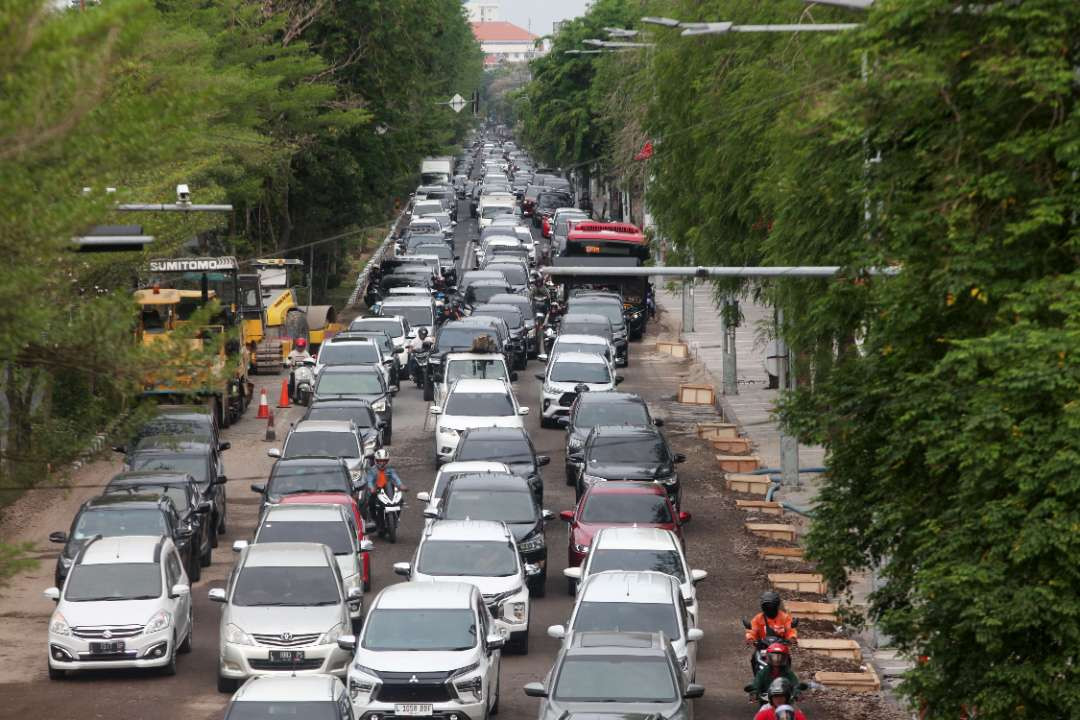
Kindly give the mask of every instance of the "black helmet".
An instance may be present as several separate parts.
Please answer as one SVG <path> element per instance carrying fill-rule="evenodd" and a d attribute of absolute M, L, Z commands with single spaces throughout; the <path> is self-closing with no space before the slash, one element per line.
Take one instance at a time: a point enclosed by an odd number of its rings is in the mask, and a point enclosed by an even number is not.
<path fill-rule="evenodd" d="M 776 696 L 783 696 L 785 700 L 785 704 L 790 702 L 793 689 L 790 681 L 786 678 L 780 677 L 772 681 L 768 688 L 767 695 L 770 701 Z"/>
<path fill-rule="evenodd" d="M 421 340 L 425 339 L 428 335 L 428 331 L 426 327 L 421 327 L 418 331 L 418 335 Z"/>
<path fill-rule="evenodd" d="M 781 598 L 777 592 L 770 590 L 764 592 L 761 597 L 760 604 L 762 611 L 766 617 L 771 619 L 776 617 L 779 611 L 781 603 Z"/>

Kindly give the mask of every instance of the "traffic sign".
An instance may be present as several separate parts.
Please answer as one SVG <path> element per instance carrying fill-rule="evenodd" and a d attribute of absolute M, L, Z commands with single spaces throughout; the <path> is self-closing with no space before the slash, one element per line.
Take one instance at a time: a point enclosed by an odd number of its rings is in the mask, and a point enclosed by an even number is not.
<path fill-rule="evenodd" d="M 458 113 L 466 106 L 467 102 L 460 94 L 455 94 L 450 100 L 448 104 L 454 111 Z"/>

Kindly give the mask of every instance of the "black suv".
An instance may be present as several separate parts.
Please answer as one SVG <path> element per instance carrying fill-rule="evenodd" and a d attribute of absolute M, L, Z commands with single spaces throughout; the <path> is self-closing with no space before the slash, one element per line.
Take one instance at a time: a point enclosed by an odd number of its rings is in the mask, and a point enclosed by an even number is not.
<path fill-rule="evenodd" d="M 454 476 L 446 487 L 436 510 L 425 510 L 425 516 L 441 519 L 471 520 L 490 520 L 505 523 L 513 534 L 523 563 L 537 566 L 540 570 L 527 575 L 526 581 L 531 595 L 541 597 L 545 594 L 547 550 L 544 524 L 553 516 L 550 511 L 541 509 L 527 482 L 519 476 L 503 473 L 472 473 Z"/>
<path fill-rule="evenodd" d="M 638 394 L 609 391 L 593 393 L 578 393 L 569 411 L 569 415 L 556 418 L 557 422 L 566 428 L 565 468 L 567 485 L 576 486 L 582 465 L 571 460 L 572 454 L 583 450 L 589 434 L 594 427 L 602 425 L 608 426 L 663 427 L 663 420 L 652 417 L 644 400 Z"/>
<path fill-rule="evenodd" d="M 342 493 L 355 497 L 358 486 L 352 482 L 348 466 L 342 458 L 312 457 L 279 458 L 273 466 L 268 482 L 264 484 L 251 484 L 251 490 L 263 496 L 263 509 L 266 505 L 279 503 L 284 496 L 300 493 Z"/>
<path fill-rule="evenodd" d="M 155 435 L 142 439 L 136 446 L 128 449 L 124 465 L 124 470 L 161 471 L 188 473 L 196 480 L 203 498 L 212 502 L 210 531 L 212 547 L 217 547 L 219 535 L 226 533 L 226 517 L 227 507 L 225 487 L 227 480 L 220 462 L 219 447 L 223 444 L 215 445 L 207 442 L 202 436 L 190 435 Z"/>
<path fill-rule="evenodd" d="M 365 401 L 371 406 L 383 423 L 383 442 L 388 445 L 392 443 L 393 419 L 392 421 L 393 396 L 380 369 L 370 365 L 325 366 L 320 372 L 313 391 L 314 401 L 350 399 Z"/>
<path fill-rule="evenodd" d="M 106 487 L 105 494 L 127 495 L 144 494 L 167 495 L 173 502 L 181 523 L 181 527 L 192 531 L 192 545 L 198 560 L 188 571 L 189 578 L 194 582 L 200 579 L 201 573 L 200 567 L 208 567 L 212 561 L 212 552 L 210 524 L 211 502 L 203 498 L 197 482 L 191 475 L 185 473 L 151 472 L 132 471 L 122 473 L 112 478 Z"/>
<path fill-rule="evenodd" d="M 550 457 L 546 455 L 537 455 L 527 432 L 522 428 L 508 428 L 484 427 L 465 430 L 452 457 L 452 461 L 490 461 L 505 463 L 514 474 L 524 478 L 535 496 L 538 504 L 543 502 L 544 491 L 540 468 L 550 463 Z"/>
<path fill-rule="evenodd" d="M 194 532 L 184 527 L 172 501 L 167 495 L 150 493 L 144 494 L 117 493 L 104 495 L 85 501 L 77 512 L 68 532 L 56 531 L 49 534 L 49 542 L 65 544 L 57 562 L 55 573 L 55 587 L 62 588 L 75 557 L 86 542 L 96 536 L 107 537 L 145 535 L 158 537 L 165 536 L 172 538 L 179 554 L 189 570 L 189 577 L 199 569 L 199 561 L 192 542 Z"/>
<path fill-rule="evenodd" d="M 579 500 L 586 487 L 597 482 L 612 480 L 639 480 L 659 483 L 665 488 L 673 504 L 679 509 L 681 500 L 681 489 L 675 465 L 685 461 L 685 455 L 671 452 L 661 432 L 655 426 L 610 426 L 598 425 L 593 428 L 587 438 L 583 449 L 570 454 L 567 460 L 583 467 L 576 481 L 576 495 Z"/>

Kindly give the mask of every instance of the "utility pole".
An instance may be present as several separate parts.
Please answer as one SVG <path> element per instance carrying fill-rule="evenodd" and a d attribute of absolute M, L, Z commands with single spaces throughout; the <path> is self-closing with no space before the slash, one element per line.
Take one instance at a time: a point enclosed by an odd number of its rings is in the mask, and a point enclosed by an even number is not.
<path fill-rule="evenodd" d="M 779 307 L 776 311 L 776 320 L 778 344 L 778 368 L 779 384 L 781 393 L 795 390 L 795 378 L 790 347 L 783 338 L 784 312 Z M 790 487 L 799 487 L 799 456 L 797 439 L 789 435 L 781 426 L 780 433 L 781 478 L 782 483 Z"/>

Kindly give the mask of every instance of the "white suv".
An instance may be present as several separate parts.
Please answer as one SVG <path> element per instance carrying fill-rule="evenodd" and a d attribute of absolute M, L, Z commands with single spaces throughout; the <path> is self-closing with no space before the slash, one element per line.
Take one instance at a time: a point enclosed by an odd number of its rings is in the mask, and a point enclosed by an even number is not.
<path fill-rule="evenodd" d="M 436 387 L 434 396 L 436 404 L 444 404 L 451 386 L 459 379 L 495 379 L 510 382 L 516 379 L 516 374 L 507 367 L 505 357 L 501 354 L 459 353 L 448 353 L 445 357 L 443 363 L 443 379 Z"/>
<path fill-rule="evenodd" d="M 393 564 L 395 572 L 411 580 L 424 581 L 456 581 L 472 583 L 478 587 L 499 631 L 508 639 L 507 650 L 527 655 L 530 612 L 529 594 L 525 581 L 526 574 L 538 574 L 540 569 L 536 565 L 523 566 L 513 535 L 503 522 L 441 519 L 432 523 L 424 532 L 412 563 L 402 562 Z"/>
<path fill-rule="evenodd" d="M 501 650 L 505 642 L 475 585 L 457 582 L 420 583 L 408 582 L 390 586 L 381 591 L 372 604 L 361 635 L 339 638 L 338 645 L 356 652 L 348 671 L 348 689 L 357 716 L 419 716 L 448 718 L 454 715 L 471 720 L 485 720 L 498 709 Z"/>
<path fill-rule="evenodd" d="M 675 578 L 679 582 L 682 595 L 694 627 L 699 623 L 695 585 L 707 577 L 706 570 L 690 569 L 686 562 L 681 542 L 673 531 L 656 528 L 618 527 L 601 528 L 595 535 L 583 566 L 566 568 L 563 572 L 566 577 L 576 582 L 595 574 L 611 570 L 634 571 L 660 571 Z"/>
<path fill-rule="evenodd" d="M 466 429 L 485 427 L 524 428 L 522 416 L 527 415 L 530 408 L 519 406 L 510 384 L 502 380 L 469 379 L 465 378 L 454 383 L 447 395 L 444 406 L 432 406 L 429 412 L 437 417 L 434 445 L 436 458 L 441 464 L 453 455 Z"/>
<path fill-rule="evenodd" d="M 68 670 L 127 668 L 158 668 L 166 675 L 176 674 L 176 654 L 190 652 L 193 623 L 189 581 L 172 540 L 153 536 L 118 536 L 92 539 L 86 542 L 74 560 L 62 590 L 55 587 L 48 588 L 43 594 L 58 604 L 48 624 L 48 669 L 50 679 L 61 679 Z"/>
<path fill-rule="evenodd" d="M 572 352 L 562 352 L 550 359 L 545 373 L 536 373 L 536 378 L 542 381 L 540 400 L 541 404 L 541 426 L 546 427 L 554 427 L 558 417 L 568 416 L 574 398 L 582 386 L 590 392 L 612 391 L 623 380 L 622 376 L 615 375 L 604 357 L 595 353 Z"/>
<path fill-rule="evenodd" d="M 343 677 L 347 669 L 349 654 L 337 645 L 338 637 L 348 633 L 351 626 L 349 603 L 362 599 L 362 590 L 346 591 L 336 562 L 329 547 L 321 544 L 292 542 L 255 544 L 241 549 L 239 559 L 230 574 L 227 587 L 209 590 L 209 600 L 223 604 L 219 634 L 218 691 L 234 692 L 240 681 L 252 676 L 271 674 L 332 674 Z"/>
<path fill-rule="evenodd" d="M 550 637 L 563 640 L 564 647 L 570 647 L 570 633 L 593 631 L 616 632 L 662 632 L 670 640 L 687 682 L 695 682 L 696 674 L 697 643 L 704 637 L 703 631 L 696 627 L 683 598 L 679 583 L 674 577 L 660 572 L 646 571 L 606 571 L 589 576 L 581 585 L 567 626 L 558 625 L 550 626 L 547 632 Z"/>

